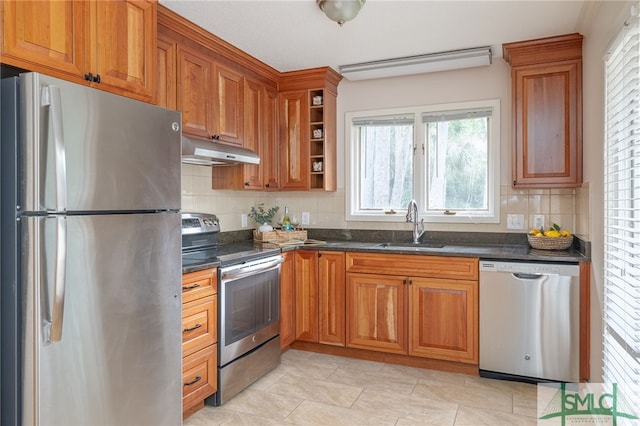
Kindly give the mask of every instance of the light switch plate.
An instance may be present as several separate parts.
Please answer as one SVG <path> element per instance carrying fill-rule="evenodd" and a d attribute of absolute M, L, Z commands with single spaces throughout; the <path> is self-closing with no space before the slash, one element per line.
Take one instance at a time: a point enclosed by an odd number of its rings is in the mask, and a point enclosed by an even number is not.
<path fill-rule="evenodd" d="M 243 228 L 247 228 L 248 226 L 248 215 L 246 214 L 241 214 L 241 227 Z"/>
<path fill-rule="evenodd" d="M 310 223 L 310 213 L 308 212 L 302 212 L 301 217 L 301 224 L 304 225 L 309 225 Z"/>
<path fill-rule="evenodd" d="M 545 216 L 543 215 L 534 215 L 533 218 L 533 228 L 535 229 L 539 229 L 545 226 Z"/>
<path fill-rule="evenodd" d="M 507 229 L 514 230 L 523 230 L 524 228 L 524 214 L 508 214 L 507 217 Z"/>

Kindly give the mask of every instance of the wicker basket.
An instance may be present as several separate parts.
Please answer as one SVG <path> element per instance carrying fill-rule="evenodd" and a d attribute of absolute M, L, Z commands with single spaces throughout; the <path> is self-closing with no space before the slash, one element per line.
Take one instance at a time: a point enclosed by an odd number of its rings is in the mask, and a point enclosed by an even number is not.
<path fill-rule="evenodd" d="M 253 237 L 255 241 L 262 242 L 267 243 L 265 242 L 280 243 L 295 240 L 299 240 L 303 241 L 307 239 L 307 230 L 294 230 L 290 231 L 276 230 L 265 232 L 260 232 L 256 230 L 253 230 Z"/>
<path fill-rule="evenodd" d="M 536 249 L 549 250 L 563 250 L 567 249 L 572 246 L 573 240 L 573 236 L 561 237 L 555 237 L 555 238 L 543 236 L 539 236 L 527 235 L 528 241 L 532 248 Z"/>

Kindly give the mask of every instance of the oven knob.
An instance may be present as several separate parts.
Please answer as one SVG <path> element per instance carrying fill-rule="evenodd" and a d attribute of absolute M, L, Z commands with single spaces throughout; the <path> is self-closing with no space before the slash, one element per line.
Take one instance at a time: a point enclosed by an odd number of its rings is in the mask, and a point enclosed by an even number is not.
<path fill-rule="evenodd" d="M 256 335 L 252 336 L 252 342 L 254 342 L 255 344 L 256 340 L 256 336 L 254 336 Z"/>

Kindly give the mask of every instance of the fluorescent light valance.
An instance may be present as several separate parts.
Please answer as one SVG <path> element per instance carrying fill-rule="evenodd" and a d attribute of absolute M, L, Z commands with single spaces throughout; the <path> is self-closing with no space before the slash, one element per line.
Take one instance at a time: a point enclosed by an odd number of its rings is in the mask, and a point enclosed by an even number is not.
<path fill-rule="evenodd" d="M 340 72 L 347 79 L 351 81 L 409 75 L 423 73 L 490 65 L 492 58 L 490 46 L 419 55 L 340 66 Z"/>

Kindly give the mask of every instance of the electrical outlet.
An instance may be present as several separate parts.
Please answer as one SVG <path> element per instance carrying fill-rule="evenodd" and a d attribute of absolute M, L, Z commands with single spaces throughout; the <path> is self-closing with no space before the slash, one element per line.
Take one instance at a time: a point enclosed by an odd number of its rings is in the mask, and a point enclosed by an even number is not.
<path fill-rule="evenodd" d="M 522 214 L 508 214 L 507 217 L 507 229 L 514 230 L 523 230 L 524 228 L 524 215 Z"/>
<path fill-rule="evenodd" d="M 301 217 L 301 224 L 304 225 L 309 225 L 310 223 L 310 213 L 308 212 L 302 212 Z"/>
<path fill-rule="evenodd" d="M 535 229 L 539 229 L 545 226 L 545 216 L 543 215 L 534 215 L 533 218 L 533 228 Z"/>
<path fill-rule="evenodd" d="M 247 228 L 248 226 L 248 215 L 246 214 L 241 214 L 241 227 L 243 228 Z"/>

